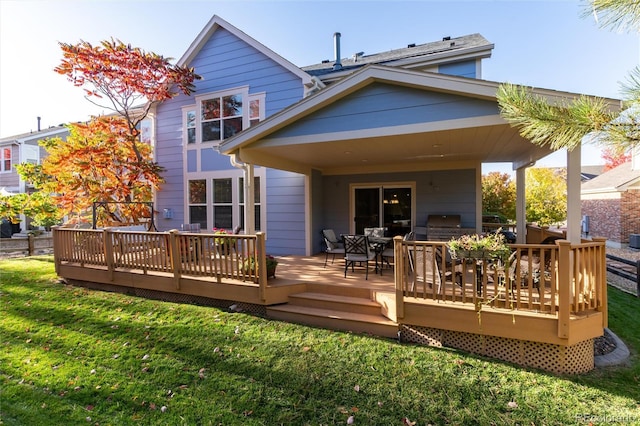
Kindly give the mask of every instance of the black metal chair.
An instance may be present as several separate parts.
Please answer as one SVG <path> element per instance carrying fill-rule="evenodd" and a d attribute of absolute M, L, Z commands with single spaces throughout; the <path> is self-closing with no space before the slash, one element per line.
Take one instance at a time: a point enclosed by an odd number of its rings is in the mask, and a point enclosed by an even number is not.
<path fill-rule="evenodd" d="M 325 260 L 324 267 L 326 267 L 328 259 L 328 255 L 332 253 L 332 264 L 334 263 L 336 254 L 340 254 L 344 255 L 345 251 L 343 242 L 337 238 L 333 229 L 323 229 L 322 234 L 324 239 L 325 247 Z"/>
<path fill-rule="evenodd" d="M 365 266 L 365 279 L 368 279 L 368 271 L 369 261 L 376 260 L 376 253 L 372 250 L 368 240 L 368 237 L 363 235 L 343 235 L 344 248 L 345 254 L 345 270 L 344 275 L 346 279 L 348 267 L 351 266 L 353 273 L 355 263 L 364 264 Z"/>

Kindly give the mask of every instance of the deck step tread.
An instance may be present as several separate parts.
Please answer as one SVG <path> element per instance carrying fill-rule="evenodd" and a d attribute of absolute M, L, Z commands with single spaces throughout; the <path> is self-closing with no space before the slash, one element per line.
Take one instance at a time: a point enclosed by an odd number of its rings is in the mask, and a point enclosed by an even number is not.
<path fill-rule="evenodd" d="M 347 304 L 358 305 L 362 305 L 372 307 L 380 307 L 380 304 L 372 300 L 359 297 L 344 296 L 324 293 L 308 292 L 299 293 L 290 295 L 290 299 L 297 299 L 295 298 L 304 299 L 326 301 L 343 303 Z"/>
<path fill-rule="evenodd" d="M 359 322 L 376 324 L 397 326 L 397 323 L 383 316 L 382 314 L 378 315 L 363 314 L 359 313 L 335 310 L 308 307 L 289 304 L 284 304 L 282 305 L 272 306 L 268 307 L 267 311 L 287 312 L 288 313 L 304 315 L 316 317 L 326 318 Z"/>

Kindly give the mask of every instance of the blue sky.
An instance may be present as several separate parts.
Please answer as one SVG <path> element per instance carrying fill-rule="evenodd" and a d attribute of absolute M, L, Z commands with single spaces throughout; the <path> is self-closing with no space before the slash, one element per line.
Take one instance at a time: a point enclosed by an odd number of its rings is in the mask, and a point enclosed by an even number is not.
<path fill-rule="evenodd" d="M 0 138 L 37 129 L 37 116 L 42 117 L 42 127 L 88 119 L 90 115 L 103 112 L 83 98 L 83 92 L 52 71 L 62 56 L 57 42 L 75 43 L 82 40 L 94 43 L 113 37 L 143 49 L 178 59 L 215 13 L 299 67 L 333 58 L 333 32 L 341 31 L 342 57 L 357 52 L 373 53 L 438 40 L 445 36 L 458 36 L 479 33 L 495 45 L 492 57 L 484 61 L 482 78 L 619 99 L 619 85 L 640 61 L 639 34 L 618 33 L 598 28 L 593 17 L 581 18 L 584 3 L 579 1 L 417 1 L 243 1 L 214 1 L 0 0 Z M 583 165 L 601 162 L 597 149 L 583 150 Z"/>

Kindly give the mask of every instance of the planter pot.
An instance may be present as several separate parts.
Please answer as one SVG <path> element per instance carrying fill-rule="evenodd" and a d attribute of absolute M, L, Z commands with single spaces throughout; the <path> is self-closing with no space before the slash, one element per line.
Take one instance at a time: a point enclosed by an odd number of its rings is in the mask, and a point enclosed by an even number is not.
<path fill-rule="evenodd" d="M 487 251 L 483 250 L 471 250 L 469 253 L 469 257 L 475 259 L 485 259 L 489 257 L 489 253 Z"/>
<path fill-rule="evenodd" d="M 275 266 L 268 266 L 267 269 L 267 278 L 275 278 L 276 266 L 278 265 L 273 265 Z"/>

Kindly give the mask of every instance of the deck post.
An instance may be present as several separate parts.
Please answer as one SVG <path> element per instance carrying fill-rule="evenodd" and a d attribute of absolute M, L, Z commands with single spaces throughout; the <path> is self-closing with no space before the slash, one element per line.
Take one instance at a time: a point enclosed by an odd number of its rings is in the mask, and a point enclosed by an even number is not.
<path fill-rule="evenodd" d="M 27 241 L 28 239 L 28 256 L 33 256 L 35 252 L 34 245 L 35 247 L 35 237 L 33 233 L 29 233 L 28 236 Z"/>
<path fill-rule="evenodd" d="M 396 314 L 398 319 L 404 318 L 404 290 L 403 292 L 404 284 L 404 273 L 405 269 L 404 262 L 405 260 L 403 247 L 402 243 L 403 239 L 400 235 L 393 238 L 394 248 L 394 277 L 396 293 Z"/>
<path fill-rule="evenodd" d="M 113 244 L 113 230 L 106 227 L 103 231 L 103 242 L 105 254 L 105 259 L 109 275 L 109 281 L 113 282 L 114 278 L 114 270 L 115 268 Z"/>
<path fill-rule="evenodd" d="M 599 277 L 597 281 L 598 289 L 598 294 L 600 297 L 599 305 L 595 308 L 602 313 L 603 323 L 603 328 L 608 328 L 608 292 L 607 277 L 606 254 L 606 244 L 607 238 L 601 237 L 593 237 L 592 241 L 600 243 L 601 245 L 598 249 L 598 257 L 595 261 L 598 266 Z M 638 274 L 640 271 L 637 271 Z"/>
<path fill-rule="evenodd" d="M 169 245 L 171 256 L 171 260 L 174 277 L 174 281 L 176 289 L 180 290 L 181 270 L 181 254 L 179 249 L 178 240 L 179 231 L 174 229 L 174 230 L 169 231 Z"/>
<path fill-rule="evenodd" d="M 556 242 L 559 247 L 558 264 L 558 337 L 568 339 L 569 337 L 569 329 L 571 305 L 572 272 L 571 243 L 566 240 L 558 240 Z"/>
<path fill-rule="evenodd" d="M 256 235 L 257 239 L 258 273 L 259 296 L 262 301 L 266 301 L 266 291 L 268 276 L 267 278 L 266 255 L 266 249 L 265 234 L 262 232 L 257 232 Z"/>
<path fill-rule="evenodd" d="M 56 275 L 60 276 L 61 259 L 60 261 L 61 251 L 61 246 L 59 228 L 61 228 L 57 225 L 51 227 L 53 248 L 54 262 Z"/>

